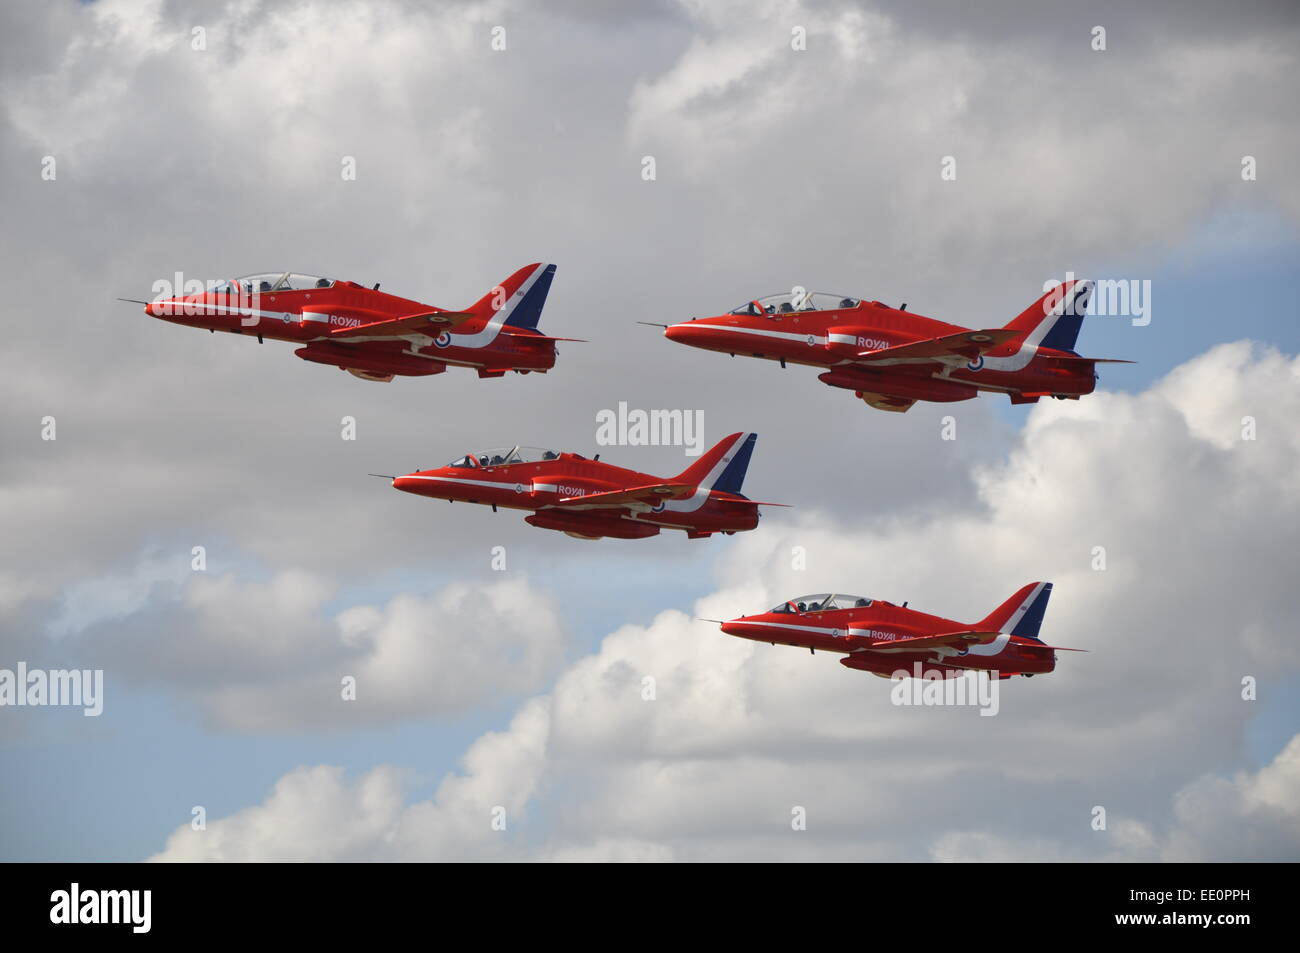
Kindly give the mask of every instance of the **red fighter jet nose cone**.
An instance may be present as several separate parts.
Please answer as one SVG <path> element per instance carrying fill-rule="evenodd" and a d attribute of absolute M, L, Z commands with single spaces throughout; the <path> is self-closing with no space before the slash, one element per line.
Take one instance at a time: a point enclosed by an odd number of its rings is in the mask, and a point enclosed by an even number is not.
<path fill-rule="evenodd" d="M 412 492 L 420 481 L 409 475 L 393 477 L 392 486 L 396 489 L 408 492 Z"/>
<path fill-rule="evenodd" d="M 729 332 L 711 325 L 693 320 L 668 326 L 664 331 L 664 335 L 668 340 L 678 343 L 694 346 L 720 345 L 725 343 Z"/>

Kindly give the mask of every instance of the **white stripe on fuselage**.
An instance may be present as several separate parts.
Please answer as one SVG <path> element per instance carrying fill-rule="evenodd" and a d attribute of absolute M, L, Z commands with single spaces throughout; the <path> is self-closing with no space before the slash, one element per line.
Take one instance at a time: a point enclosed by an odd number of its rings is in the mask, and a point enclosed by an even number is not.
<path fill-rule="evenodd" d="M 496 489 L 515 490 L 522 485 L 524 493 L 550 492 L 559 494 L 559 486 L 555 484 L 535 484 L 530 481 L 502 482 L 480 479 L 451 477 L 422 474 L 412 474 L 401 478 L 476 487 L 487 487 Z M 701 487 L 689 499 L 678 501 L 664 501 L 666 509 L 683 512 L 690 512 L 698 509 L 710 497 L 710 490 Z M 542 507 L 576 511 L 603 509 L 631 509 L 644 505 L 630 501 L 614 503 L 595 501 L 589 504 L 577 502 L 567 504 L 562 507 Z M 644 504 L 648 516 L 656 515 L 648 506 Z M 631 518 L 637 518 L 641 514 L 633 513 Z M 583 499 L 579 496 L 573 500 Z"/>
<path fill-rule="evenodd" d="M 815 346 L 819 342 L 824 344 L 826 340 L 825 334 L 787 332 L 749 328 L 741 326 L 712 324 L 705 321 L 686 322 L 680 327 L 704 327 L 716 330 L 749 334 L 773 339 L 799 341 Z M 811 337 L 813 341 L 807 341 Z"/>
<path fill-rule="evenodd" d="M 400 478 L 403 479 L 415 479 L 441 483 L 448 483 L 469 486 L 489 487 L 493 488 L 514 490 L 521 485 L 528 487 L 529 485 L 516 482 L 499 482 L 476 479 L 470 479 L 412 474 Z"/>
<path fill-rule="evenodd" d="M 178 317 L 256 316 L 260 319 L 270 319 L 281 323 L 292 324 L 302 320 L 301 315 L 296 315 L 292 312 L 272 311 L 218 304 L 190 302 L 184 302 L 172 306 L 171 310 L 161 317 Z"/>
<path fill-rule="evenodd" d="M 748 625 L 766 628 L 774 628 L 830 635 L 837 637 L 844 635 L 845 630 L 840 628 L 823 627 L 765 621 L 732 620 L 729 624 L 740 625 Z"/>
<path fill-rule="evenodd" d="M 1022 370 L 1029 365 L 1036 355 L 1041 343 L 1068 307 L 1074 310 L 1082 306 L 1075 303 L 1082 296 L 1085 300 L 1090 289 L 1081 281 L 1065 293 L 1053 309 L 1023 340 L 1015 353 L 1002 357 L 984 356 L 983 369 L 1002 372 L 1014 372 Z M 857 343 L 857 335 L 796 333 L 776 331 L 697 321 L 688 323 L 682 327 L 705 327 L 723 331 L 744 333 L 779 340 L 803 341 L 812 345 L 830 342 L 853 345 Z M 880 367 L 909 364 L 946 363 L 941 358 L 907 358 L 870 361 L 871 366 Z M 946 367 L 935 376 L 947 377 L 950 370 L 960 370 L 960 367 Z M 859 362 L 849 360 L 837 362 L 854 364 Z M 964 365 L 965 357 L 959 361 Z M 988 389 L 1004 389 L 993 387 Z"/>
<path fill-rule="evenodd" d="M 667 514 L 689 514 L 699 510 L 711 499 L 712 487 L 735 458 L 736 451 L 743 447 L 752 434 L 746 431 L 736 438 L 689 497 L 682 499 L 669 499 L 650 504 L 633 501 L 583 503 L 581 496 L 573 497 L 573 501 L 559 508 L 543 504 L 542 508 L 556 508 L 572 511 L 587 511 L 603 509 L 624 509 L 629 511 L 625 518 L 632 520 L 672 526 L 667 520 Z M 552 492 L 560 495 L 559 484 L 524 482 L 503 483 L 484 480 L 426 475 L 412 475 L 404 478 L 471 486 L 485 486 L 494 488 L 515 490 L 522 485 L 524 493 Z M 681 525 L 681 529 L 693 529 L 688 525 Z"/>
<path fill-rule="evenodd" d="M 432 336 L 415 332 L 401 335 L 372 335 L 339 337 L 331 333 L 319 334 L 307 339 L 307 343 L 330 342 L 346 345 L 379 341 L 403 340 L 412 346 L 399 353 L 404 355 L 422 358 L 439 363 L 475 367 L 485 366 L 475 362 L 451 360 L 440 354 L 428 354 L 417 350 L 415 346 L 421 341 L 432 341 Z M 290 312 L 272 312 L 256 309 L 206 304 L 192 306 L 203 310 L 183 317 L 223 317 L 228 316 L 257 317 L 259 322 L 249 325 L 240 325 L 256 332 L 264 332 L 269 329 L 263 328 L 261 323 L 264 318 L 275 324 L 293 325 L 309 319 L 312 323 L 325 323 L 313 318 L 308 319 Z"/>
<path fill-rule="evenodd" d="M 457 334 L 448 329 L 450 339 L 449 347 L 474 349 L 486 346 L 496 339 L 505 323 L 545 270 L 547 265 L 538 266 L 493 316 L 483 328 L 471 334 Z M 200 314 L 183 316 L 237 316 L 256 317 L 260 320 L 268 319 L 287 324 L 296 323 L 304 319 L 290 312 L 277 312 L 220 305 L 194 303 L 179 307 L 203 309 Z M 420 341 L 431 341 L 443 331 L 432 333 L 414 332 L 398 335 L 358 335 L 336 336 L 332 334 L 318 335 L 313 341 L 332 341 L 344 344 L 352 344 L 399 339 L 414 344 Z M 444 363 L 481 366 L 473 363 L 448 360 L 436 354 L 421 353 L 412 347 L 403 353 Z M 293 320 L 285 321 L 286 316 Z"/>

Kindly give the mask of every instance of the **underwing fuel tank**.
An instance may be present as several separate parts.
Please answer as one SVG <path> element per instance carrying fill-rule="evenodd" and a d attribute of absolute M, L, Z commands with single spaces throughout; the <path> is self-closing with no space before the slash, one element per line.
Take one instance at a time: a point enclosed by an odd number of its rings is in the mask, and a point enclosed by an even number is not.
<path fill-rule="evenodd" d="M 627 539 L 645 538 L 656 535 L 661 531 L 653 525 L 635 523 L 620 519 L 564 513 L 543 510 L 525 518 L 526 522 L 536 527 L 561 531 L 579 538 L 597 538 L 602 536 Z"/>
<path fill-rule="evenodd" d="M 409 376 L 425 376 L 440 373 L 446 370 L 446 363 L 399 353 L 388 354 L 359 352 L 354 348 L 348 348 L 326 342 L 312 344 L 295 350 L 295 355 L 307 361 L 380 374 L 397 374 Z"/>
<path fill-rule="evenodd" d="M 942 402 L 954 402 L 975 398 L 978 393 L 977 388 L 957 382 L 924 378 L 909 379 L 898 375 L 887 375 L 855 368 L 838 368 L 819 375 L 819 379 L 829 385 L 861 392 L 870 392 L 903 399 Z"/>

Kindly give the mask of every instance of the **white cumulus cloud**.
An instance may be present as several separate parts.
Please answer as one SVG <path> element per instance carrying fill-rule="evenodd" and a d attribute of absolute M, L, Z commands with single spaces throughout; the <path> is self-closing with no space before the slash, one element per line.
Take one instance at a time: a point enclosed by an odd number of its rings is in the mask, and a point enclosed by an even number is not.
<path fill-rule="evenodd" d="M 1256 709 L 1240 695 L 1243 676 L 1274 684 L 1300 667 L 1292 642 L 1297 597 L 1279 578 L 1278 556 L 1300 548 L 1300 433 L 1296 359 L 1240 341 L 1212 349 L 1138 395 L 1098 394 L 1091 401 L 1039 407 L 1004 463 L 978 471 L 979 498 L 864 528 L 825 512 L 766 527 L 734 552 L 717 592 L 699 601 L 694 615 L 719 619 L 758 610 L 801 591 L 858 591 L 962 620 L 979 618 L 1024 582 L 1042 578 L 1057 583 L 1042 632 L 1049 643 L 1090 650 L 1062 657 L 1053 674 L 1002 682 L 999 715 L 986 719 L 970 709 L 896 708 L 885 683 L 843 668 L 831 657 L 737 640 L 679 612 L 663 612 L 646 626 L 624 626 L 562 672 L 547 695 L 525 703 L 507 729 L 482 736 L 432 797 L 394 810 L 392 839 L 372 839 L 335 857 L 608 857 L 800 859 L 1246 859 L 1295 854 L 1298 741 L 1258 770 L 1243 755 L 1245 728 Z M 185 835 L 187 854 L 170 847 L 159 856 L 208 856 L 203 834 Z M 1242 415 L 1258 416 L 1260 436 L 1252 442 L 1229 426 Z M 1106 831 L 1091 830 L 1096 805 L 1112 819 Z M 798 569 L 788 556 L 796 544 L 807 551 L 807 569 Z M 489 827 L 497 806 L 511 819 L 505 832 Z M 1096 569 L 1093 541 L 1107 549 L 1106 569 Z M 1213 389 L 1220 400 L 1183 399 Z M 792 829 L 797 813 L 807 817 L 807 830 Z"/>

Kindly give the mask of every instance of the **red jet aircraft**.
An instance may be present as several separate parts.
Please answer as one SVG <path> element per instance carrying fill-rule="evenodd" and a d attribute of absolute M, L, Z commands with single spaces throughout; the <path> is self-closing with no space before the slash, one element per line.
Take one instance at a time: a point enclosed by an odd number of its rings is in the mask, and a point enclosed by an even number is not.
<path fill-rule="evenodd" d="M 785 602 L 766 613 L 720 622 L 723 633 L 749 639 L 844 654 L 840 664 L 888 678 L 901 669 L 909 674 L 956 674 L 963 670 L 986 670 L 1003 679 L 1016 675 L 1030 676 L 1055 670 L 1055 651 L 1087 651 L 1048 646 L 1039 639 L 1039 632 L 1053 584 L 1038 582 L 1026 585 L 980 622 L 968 625 L 866 597 L 822 593 Z"/>
<path fill-rule="evenodd" d="M 292 273 L 266 273 L 228 280 L 205 292 L 144 303 L 146 314 L 183 325 L 302 344 L 294 353 L 304 360 L 336 366 L 366 380 L 388 382 L 395 376 L 424 376 L 441 373 L 450 365 L 476 368 L 479 377 L 502 377 L 507 371 L 543 373 L 555 365 L 555 341 L 576 339 L 547 337 L 536 329 L 555 271 L 555 265 L 534 264 L 522 268 L 463 311 L 450 311 L 388 294 L 349 281 Z"/>
<path fill-rule="evenodd" d="M 662 528 L 684 530 L 691 539 L 750 530 L 757 526 L 760 506 L 771 505 L 750 500 L 740 492 L 757 436 L 751 433 L 735 433 L 723 439 L 680 474 L 667 480 L 571 453 L 516 446 L 467 454 L 445 467 L 390 478 L 395 489 L 434 498 L 534 511 L 525 521 L 536 527 L 561 531 L 576 538 L 643 538 L 657 535 Z"/>
<path fill-rule="evenodd" d="M 918 400 L 948 402 L 974 398 L 980 390 L 1007 393 L 1012 403 L 1032 403 L 1045 396 L 1072 400 L 1095 389 L 1096 363 L 1131 363 L 1078 356 L 1073 350 L 1093 282 L 1071 280 L 1047 293 L 1002 329 L 972 330 L 889 307 L 883 303 L 820 293 L 773 296 L 752 301 L 728 314 L 665 326 L 665 337 L 687 345 L 738 355 L 825 368 L 819 379 L 831 386 L 849 389 L 873 408 L 904 413 Z"/>

